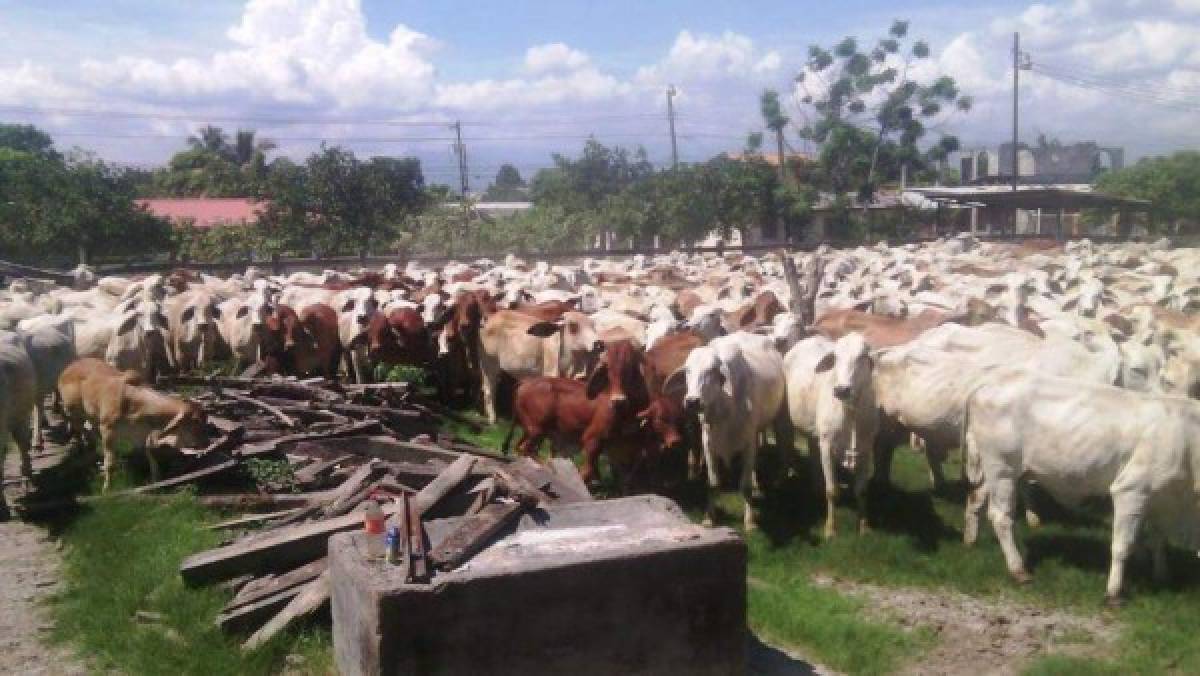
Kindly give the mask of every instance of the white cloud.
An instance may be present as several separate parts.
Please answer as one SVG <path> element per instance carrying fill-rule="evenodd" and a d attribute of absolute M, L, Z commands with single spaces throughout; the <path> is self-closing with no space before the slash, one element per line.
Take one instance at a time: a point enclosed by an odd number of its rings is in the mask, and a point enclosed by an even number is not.
<path fill-rule="evenodd" d="M 772 51 L 759 55 L 752 39 L 744 35 L 727 31 L 718 36 L 693 33 L 683 29 L 677 36 L 666 57 L 658 63 L 638 70 L 635 80 L 644 84 L 659 84 L 669 81 L 683 81 L 712 80 L 752 76 L 777 70 L 781 64 L 781 57 L 778 52 Z"/>
<path fill-rule="evenodd" d="M 410 104 L 431 93 L 435 70 L 428 56 L 433 47 L 432 39 L 401 24 L 395 27 L 385 42 L 370 38 L 359 0 L 249 0 L 238 24 L 226 32 L 235 47 L 218 51 L 206 58 L 184 58 L 165 63 L 148 58 L 123 57 L 107 62 L 88 60 L 82 66 L 84 78 L 98 86 L 141 97 L 148 95 L 163 99 L 190 99 L 239 96 L 254 101 L 331 105 L 350 109 L 386 100 L 390 106 Z"/>
<path fill-rule="evenodd" d="M 9 68 L 0 67 L 0 103 L 11 104 L 28 104 L 34 102 L 45 104 L 60 103 L 64 101 L 77 101 L 85 93 L 77 88 L 65 83 L 50 69 L 25 60 L 19 65 Z"/>
<path fill-rule="evenodd" d="M 566 103 L 591 103 L 613 99 L 628 95 L 632 91 L 630 85 L 592 68 L 585 68 L 574 72 L 530 79 L 484 80 L 438 86 L 434 104 L 439 107 L 459 109 L 470 109 L 528 108 Z"/>
<path fill-rule="evenodd" d="M 581 51 L 573 49 L 561 42 L 557 42 L 529 47 L 526 51 L 524 65 L 527 72 L 535 75 L 552 72 L 563 71 L 574 71 L 589 65 L 590 61 L 588 55 Z"/>

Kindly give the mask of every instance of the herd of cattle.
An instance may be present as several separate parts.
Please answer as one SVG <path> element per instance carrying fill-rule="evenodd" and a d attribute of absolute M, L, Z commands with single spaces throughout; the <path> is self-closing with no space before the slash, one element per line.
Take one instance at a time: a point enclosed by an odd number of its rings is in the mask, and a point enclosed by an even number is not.
<path fill-rule="evenodd" d="M 948 452 L 963 448 L 968 486 L 964 540 L 973 543 L 985 507 L 1014 578 L 1029 579 L 1012 531 L 1019 502 L 1035 524 L 1026 489 L 1033 482 L 1066 506 L 1108 492 L 1114 507 L 1109 599 L 1119 599 L 1125 562 L 1140 533 L 1151 549 L 1156 574 L 1165 574 L 1165 542 L 1200 548 L 1200 409 L 1200 304 L 1200 250 L 1171 248 L 1167 242 L 1096 245 L 1089 241 L 989 243 L 962 236 L 926 244 L 751 256 L 676 253 L 564 265 L 482 260 L 438 267 L 387 265 L 379 272 L 270 275 L 253 267 L 227 280 L 184 270 L 139 278 L 99 277 L 81 265 L 71 289 L 30 279 L 13 279 L 0 297 L 0 446 L 13 437 L 28 473 L 28 449 L 40 440 L 44 401 L 57 392 L 74 433 L 90 420 L 101 438 L 106 478 L 119 442 L 150 448 L 164 439 L 183 445 L 204 443 L 204 416 L 193 403 L 154 392 L 155 377 L 231 360 L 256 372 L 370 380 L 385 365 L 427 366 L 444 398 L 477 401 L 493 423 L 508 380 L 517 383 L 509 402 L 522 453 L 535 454 L 543 441 L 583 450 L 585 480 L 593 480 L 601 452 L 625 484 L 674 449 L 688 448 L 687 473 L 707 472 L 709 520 L 722 470 L 739 469 L 746 528 L 755 527 L 756 454 L 769 433 L 783 450 L 804 437 L 826 501 L 825 535 L 834 536 L 839 467 L 850 473 L 860 532 L 868 528 L 867 481 L 888 478 L 893 450 L 904 443 L 924 452 L 937 491 Z"/>

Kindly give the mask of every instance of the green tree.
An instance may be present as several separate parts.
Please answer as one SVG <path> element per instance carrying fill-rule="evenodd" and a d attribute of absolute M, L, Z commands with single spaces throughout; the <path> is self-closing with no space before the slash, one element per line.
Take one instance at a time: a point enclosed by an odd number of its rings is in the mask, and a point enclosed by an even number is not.
<path fill-rule="evenodd" d="M 484 201 L 524 201 L 529 197 L 526 185 L 516 167 L 510 164 L 503 164 L 499 169 L 493 182 L 483 196 Z"/>
<path fill-rule="evenodd" d="M 786 180 L 787 165 L 785 152 L 784 131 L 790 121 L 783 111 L 777 91 L 768 89 L 760 97 L 760 110 L 767 128 L 775 134 L 781 180 Z M 761 145 L 761 138 L 758 144 Z"/>
<path fill-rule="evenodd" d="M 953 114 L 969 111 L 973 100 L 962 94 L 953 78 L 943 75 L 926 75 L 931 69 L 917 66 L 930 60 L 932 51 L 925 41 L 909 39 L 909 22 L 896 20 L 886 35 L 866 49 L 854 38 L 849 36 L 830 48 L 811 45 L 805 67 L 796 77 L 802 122 L 799 137 L 816 143 L 819 149 L 817 178 L 821 188 L 834 192 L 839 202 L 847 191 L 854 191 L 865 204 L 881 182 L 897 179 L 903 165 L 916 172 L 931 163 L 942 163 L 960 144 L 954 136 L 942 134 L 932 145 L 924 138 Z"/>
<path fill-rule="evenodd" d="M 0 148 L 6 148 L 27 153 L 35 157 L 52 160 L 61 160 L 61 155 L 55 150 L 52 138 L 45 132 L 31 125 L 22 125 L 0 124 Z"/>
<path fill-rule="evenodd" d="M 1151 201 L 1150 214 L 1155 230 L 1177 233 L 1196 233 L 1200 228 L 1200 151 L 1181 151 L 1169 156 L 1144 158 L 1134 165 L 1120 170 L 1103 173 L 1096 182 L 1096 191 L 1118 196 Z"/>
<path fill-rule="evenodd" d="M 288 163 L 274 164 L 268 184 L 261 194 L 269 203 L 261 226 L 276 239 L 323 254 L 364 253 L 374 246 L 390 246 L 409 223 L 412 216 L 428 203 L 419 161 L 414 158 L 392 158 L 376 157 L 364 162 L 347 149 L 335 146 L 322 146 L 320 151 L 310 156 L 303 167 Z"/>

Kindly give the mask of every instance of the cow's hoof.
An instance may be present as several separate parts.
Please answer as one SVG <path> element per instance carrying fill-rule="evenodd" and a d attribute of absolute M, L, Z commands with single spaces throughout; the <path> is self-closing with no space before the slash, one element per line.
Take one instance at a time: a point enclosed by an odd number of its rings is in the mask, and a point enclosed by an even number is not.
<path fill-rule="evenodd" d="M 1032 576 L 1025 570 L 1020 570 L 1012 573 L 1013 580 L 1018 584 L 1023 585 L 1030 584 L 1033 580 Z"/>
<path fill-rule="evenodd" d="M 1121 609 L 1125 604 L 1125 599 L 1118 595 L 1116 596 L 1112 596 L 1106 595 L 1104 602 L 1105 606 L 1111 609 Z"/>

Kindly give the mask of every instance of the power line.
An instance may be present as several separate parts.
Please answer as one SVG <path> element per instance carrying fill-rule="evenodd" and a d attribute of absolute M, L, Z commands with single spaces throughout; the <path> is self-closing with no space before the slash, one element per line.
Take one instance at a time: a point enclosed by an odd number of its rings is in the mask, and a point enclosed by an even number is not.
<path fill-rule="evenodd" d="M 1189 101 L 1173 95 L 1168 89 L 1149 84 L 1133 83 L 1122 83 L 1093 76 L 1076 73 L 1060 67 L 1034 63 L 1031 70 L 1050 79 L 1086 90 L 1117 96 L 1140 103 L 1190 112 L 1200 112 L 1200 101 Z"/>

